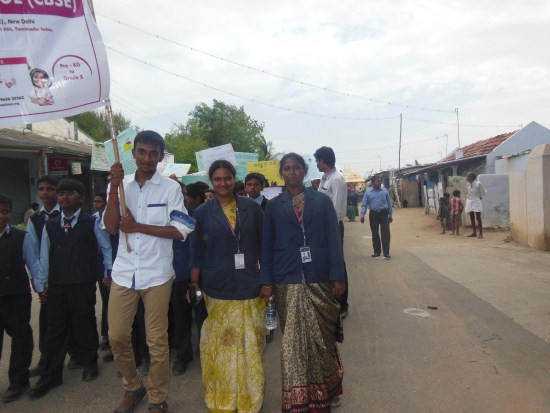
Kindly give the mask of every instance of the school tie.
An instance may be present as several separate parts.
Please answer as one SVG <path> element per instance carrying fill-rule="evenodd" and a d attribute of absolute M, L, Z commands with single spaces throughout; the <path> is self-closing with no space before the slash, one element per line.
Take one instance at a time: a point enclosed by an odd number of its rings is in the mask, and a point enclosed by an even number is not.
<path fill-rule="evenodd" d="M 43 222 L 47 222 L 61 213 L 57 210 L 55 210 L 48 214 L 46 211 L 42 211 Z"/>
<path fill-rule="evenodd" d="M 64 230 L 68 237 L 70 231 L 72 230 L 72 226 L 71 225 L 73 219 L 72 217 L 70 218 L 64 218 L 63 226 Z"/>

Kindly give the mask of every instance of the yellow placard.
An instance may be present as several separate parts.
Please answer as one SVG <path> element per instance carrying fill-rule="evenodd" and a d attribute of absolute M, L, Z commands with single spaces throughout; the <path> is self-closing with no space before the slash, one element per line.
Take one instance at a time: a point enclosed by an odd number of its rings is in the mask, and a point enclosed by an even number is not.
<path fill-rule="evenodd" d="M 282 179 L 279 175 L 279 160 L 273 161 L 248 162 L 248 173 L 255 172 L 263 174 L 268 182 L 270 186 L 280 186 L 284 185 L 284 181 Z"/>

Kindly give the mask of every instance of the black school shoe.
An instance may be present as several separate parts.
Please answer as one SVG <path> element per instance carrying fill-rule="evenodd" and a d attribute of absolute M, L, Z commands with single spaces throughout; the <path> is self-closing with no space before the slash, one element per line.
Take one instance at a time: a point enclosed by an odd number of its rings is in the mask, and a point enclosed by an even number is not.
<path fill-rule="evenodd" d="M 183 374 L 186 370 L 188 365 L 191 360 L 187 359 L 183 360 L 176 360 L 173 364 L 172 369 L 172 373 L 174 376 L 178 376 Z"/>
<path fill-rule="evenodd" d="M 27 384 L 19 385 L 10 385 L 7 390 L 2 397 L 3 404 L 4 403 L 8 403 L 14 401 L 19 398 L 21 394 L 22 394 L 28 390 L 30 386 L 29 382 L 25 383 Z"/>
<path fill-rule="evenodd" d="M 62 377 L 41 377 L 37 382 L 35 386 L 29 390 L 28 394 L 30 398 L 35 399 L 42 397 L 48 393 L 52 389 L 61 385 L 62 383 Z"/>
<path fill-rule="evenodd" d="M 85 382 L 89 382 L 94 380 L 97 379 L 99 374 L 97 362 L 92 362 L 84 365 L 82 380 Z"/>

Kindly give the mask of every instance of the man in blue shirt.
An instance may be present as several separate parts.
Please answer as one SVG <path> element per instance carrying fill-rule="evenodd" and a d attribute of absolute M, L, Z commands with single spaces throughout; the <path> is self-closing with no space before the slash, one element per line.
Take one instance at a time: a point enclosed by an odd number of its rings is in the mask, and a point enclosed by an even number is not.
<path fill-rule="evenodd" d="M 366 191 L 363 197 L 360 218 L 362 224 L 365 220 L 364 217 L 367 209 L 369 209 L 369 221 L 372 234 L 372 240 L 374 252 L 373 257 L 379 257 L 382 251 L 385 259 L 391 259 L 390 252 L 390 224 L 392 221 L 392 203 L 387 189 L 381 187 L 381 178 L 378 176 L 372 178 L 372 187 Z"/>

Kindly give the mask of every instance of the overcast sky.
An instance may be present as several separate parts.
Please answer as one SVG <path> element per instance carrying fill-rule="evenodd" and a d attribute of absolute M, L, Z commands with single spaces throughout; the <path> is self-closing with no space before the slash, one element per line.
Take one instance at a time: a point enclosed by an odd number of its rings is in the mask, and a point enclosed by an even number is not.
<path fill-rule="evenodd" d="M 211 106 L 214 99 L 243 108 L 251 117 L 265 124 L 264 136 L 273 142 L 277 152 L 313 153 L 318 146 L 333 146 L 340 167 L 347 165 L 360 174 L 398 166 L 399 116 L 403 114 L 401 164 L 435 162 L 458 146 L 457 109 L 459 118 L 461 146 L 516 129 L 533 121 L 550 128 L 550 55 L 546 44 L 550 36 L 550 2 L 537 0 L 521 1 L 498 0 L 412 1 L 285 1 L 269 2 L 256 0 L 194 1 L 94 0 L 96 16 L 108 53 L 111 75 L 111 97 L 114 110 L 123 112 L 135 125 L 164 134 L 172 129 L 174 123 L 185 123 L 191 110 L 202 101 Z"/>

